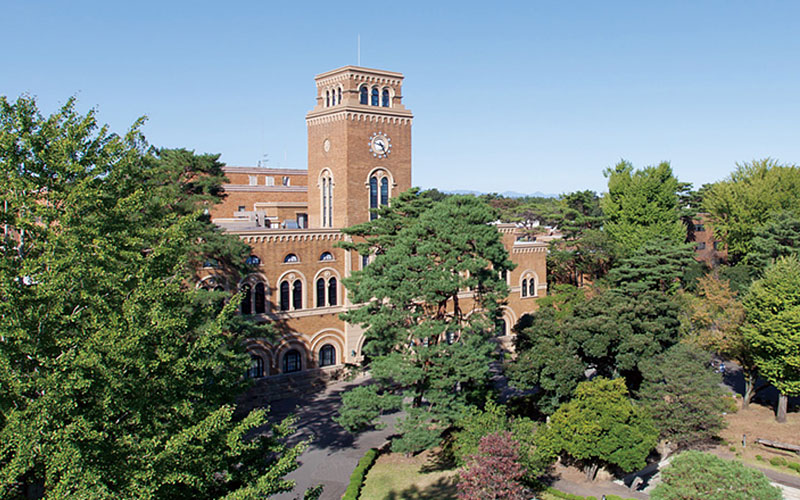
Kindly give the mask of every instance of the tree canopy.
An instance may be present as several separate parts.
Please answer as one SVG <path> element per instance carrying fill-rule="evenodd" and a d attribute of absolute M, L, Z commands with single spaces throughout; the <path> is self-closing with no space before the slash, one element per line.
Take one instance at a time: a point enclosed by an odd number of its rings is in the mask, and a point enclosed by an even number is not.
<path fill-rule="evenodd" d="M 760 374 L 780 391 L 780 399 L 778 411 L 778 421 L 785 421 L 786 405 L 786 397 L 800 395 L 800 262 L 796 256 L 780 258 L 764 272 L 764 277 L 753 283 L 744 302 L 746 312 L 747 322 L 743 330 L 745 339 L 750 346 L 754 360 Z"/>
<path fill-rule="evenodd" d="M 623 378 L 611 380 L 600 377 L 590 381 L 581 382 L 576 389 L 574 398 L 560 407 L 552 416 L 548 425 L 541 432 L 540 445 L 558 454 L 563 453 L 583 463 L 589 479 L 594 479 L 598 466 L 611 465 L 628 472 L 644 466 L 646 458 L 657 442 L 658 431 L 645 411 L 630 400 Z"/>
<path fill-rule="evenodd" d="M 733 262 L 738 262 L 753 250 L 756 233 L 758 229 L 768 223 L 771 217 L 781 212 L 795 210 L 800 206 L 800 168 L 793 165 L 783 165 L 772 159 L 767 158 L 737 165 L 735 170 L 728 179 L 714 184 L 704 193 L 703 208 L 712 215 L 715 235 L 726 243 L 729 255 Z"/>
<path fill-rule="evenodd" d="M 660 438 L 668 440 L 678 447 L 684 447 L 714 438 L 724 426 L 723 413 L 726 407 L 722 398 L 721 376 L 710 369 L 709 365 L 710 355 L 689 344 L 679 343 L 643 364 L 643 374 L 644 380 L 639 391 L 639 398 L 646 406 L 660 432 Z"/>
<path fill-rule="evenodd" d="M 365 240 L 352 245 L 363 255 L 373 255 L 373 262 L 344 281 L 353 302 L 362 306 L 341 315 L 343 320 L 365 327 L 365 352 L 375 384 L 357 388 L 345 394 L 338 421 L 347 428 L 353 429 L 373 423 L 382 411 L 404 407 L 407 415 L 397 424 L 402 437 L 393 441 L 393 450 L 416 451 L 438 444 L 441 434 L 462 417 L 472 404 L 483 401 L 494 344 L 487 341 L 493 330 L 501 303 L 509 291 L 502 276 L 513 266 L 492 222 L 496 214 L 484 203 L 475 197 L 453 196 L 435 204 L 413 191 L 402 195 L 380 211 L 378 219 L 344 231 Z M 472 300 L 464 300 L 461 295 L 466 289 L 472 292 Z"/>
<path fill-rule="evenodd" d="M 662 481 L 651 491 L 651 499 L 657 500 L 779 500 L 783 498 L 781 490 L 771 485 L 764 473 L 746 466 L 738 461 L 724 460 L 708 453 L 696 451 L 687 451 L 675 457 L 662 473 Z"/>
<path fill-rule="evenodd" d="M 683 242 L 686 237 L 686 228 L 681 219 L 684 214 L 680 205 L 680 196 L 689 189 L 689 185 L 679 182 L 673 173 L 669 163 L 665 162 L 634 171 L 632 164 L 623 160 L 614 167 L 608 169 L 604 172 L 608 180 L 608 192 L 604 195 L 601 204 L 605 217 L 604 230 L 616 245 L 620 254 L 624 256 L 630 255 L 640 248 L 644 243 L 656 237 L 663 237 L 675 243 Z"/>
<path fill-rule="evenodd" d="M 235 302 L 224 304 L 215 293 L 195 289 L 195 269 L 211 255 L 233 272 L 243 269 L 246 246 L 216 230 L 203 209 L 219 199 L 223 174 L 217 156 L 198 156 L 186 151 L 156 151 L 147 145 L 136 124 L 124 137 L 98 126 L 93 112 L 80 116 L 72 100 L 48 118 L 41 115 L 34 100 L 23 96 L 14 103 L 0 97 L 0 167 L 4 230 L 0 254 L 0 465 L 0 497 L 45 495 L 54 498 L 256 498 L 292 488 L 282 477 L 294 468 L 301 447 L 287 449 L 279 439 L 291 432 L 288 423 L 257 432 L 266 422 L 265 412 L 259 410 L 234 420 L 233 399 L 244 387 L 242 377 L 249 363 L 239 336 L 248 326 L 234 316 Z"/>

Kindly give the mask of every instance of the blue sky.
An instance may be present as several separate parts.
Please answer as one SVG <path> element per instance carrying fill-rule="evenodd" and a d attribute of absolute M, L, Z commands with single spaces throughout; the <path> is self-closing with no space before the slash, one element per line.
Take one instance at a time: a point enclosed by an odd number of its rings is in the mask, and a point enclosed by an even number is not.
<path fill-rule="evenodd" d="M 220 154 L 229 165 L 255 165 L 266 152 L 273 167 L 306 168 L 305 113 L 313 107 L 315 74 L 357 62 L 356 39 L 361 34 L 361 65 L 405 73 L 404 102 L 413 112 L 413 183 L 427 188 L 559 193 L 582 189 L 605 190 L 603 170 L 625 157 L 639 167 L 668 160 L 680 180 L 699 185 L 726 177 L 737 163 L 770 156 L 786 163 L 800 163 L 800 71 L 799 2 L 750 1 L 688 2 L 336 2 L 122 2 L 5 0 L 0 6 L 4 19 L 4 60 L 0 70 L 0 93 L 13 98 L 24 92 L 37 96 L 42 111 L 49 113 L 74 94 L 82 111 L 97 107 L 99 119 L 121 133 L 143 114 L 150 118 L 143 130 L 152 144 Z"/>

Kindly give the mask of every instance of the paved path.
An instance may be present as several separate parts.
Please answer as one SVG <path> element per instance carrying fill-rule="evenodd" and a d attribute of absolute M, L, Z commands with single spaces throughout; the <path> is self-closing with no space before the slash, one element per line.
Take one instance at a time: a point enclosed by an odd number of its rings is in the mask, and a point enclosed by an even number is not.
<path fill-rule="evenodd" d="M 386 425 L 385 429 L 366 431 L 353 436 L 332 420 L 337 413 L 341 400 L 341 393 L 345 390 L 369 381 L 367 376 L 362 376 L 351 382 L 340 382 L 329 386 L 325 391 L 313 395 L 289 398 L 273 402 L 270 408 L 270 420 L 279 420 L 292 413 L 299 417 L 297 433 L 290 438 L 290 445 L 311 438 L 311 446 L 299 457 L 300 467 L 286 477 L 296 481 L 296 488 L 291 492 L 271 497 L 280 500 L 302 499 L 304 492 L 307 488 L 322 484 L 324 488 L 321 500 L 339 500 L 345 492 L 351 474 L 360 459 L 369 448 L 382 446 L 392 433 L 397 415 L 388 415 L 381 419 Z"/>

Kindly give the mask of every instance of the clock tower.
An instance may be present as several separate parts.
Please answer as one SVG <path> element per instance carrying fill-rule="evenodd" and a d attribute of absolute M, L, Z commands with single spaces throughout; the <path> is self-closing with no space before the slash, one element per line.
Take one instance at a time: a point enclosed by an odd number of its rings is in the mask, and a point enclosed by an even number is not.
<path fill-rule="evenodd" d="M 390 198 L 411 187 L 411 136 L 412 112 L 403 106 L 401 89 L 403 77 L 401 73 L 351 66 L 347 66 L 315 76 L 317 105 L 306 115 L 308 131 L 308 206 L 310 228 L 342 228 L 370 220 L 370 209 L 388 204 Z"/>

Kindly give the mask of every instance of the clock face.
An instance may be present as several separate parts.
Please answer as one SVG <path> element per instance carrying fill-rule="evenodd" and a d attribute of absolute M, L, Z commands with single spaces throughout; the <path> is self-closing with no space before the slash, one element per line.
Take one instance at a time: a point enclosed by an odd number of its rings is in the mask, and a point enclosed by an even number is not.
<path fill-rule="evenodd" d="M 372 153 L 374 157 L 381 158 L 385 158 L 391 153 L 391 139 L 386 135 L 381 132 L 376 132 L 371 135 L 369 143 L 370 152 Z"/>

